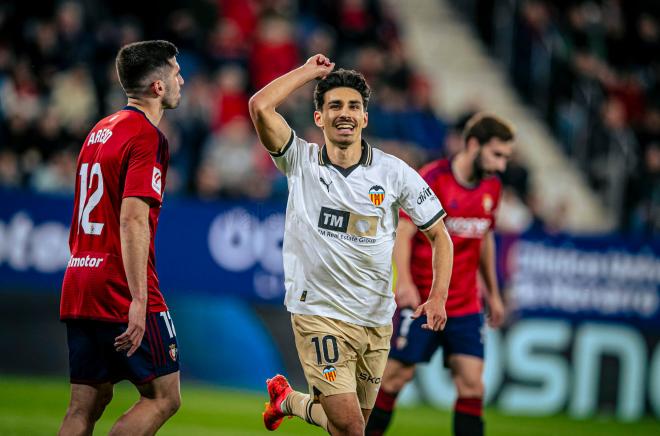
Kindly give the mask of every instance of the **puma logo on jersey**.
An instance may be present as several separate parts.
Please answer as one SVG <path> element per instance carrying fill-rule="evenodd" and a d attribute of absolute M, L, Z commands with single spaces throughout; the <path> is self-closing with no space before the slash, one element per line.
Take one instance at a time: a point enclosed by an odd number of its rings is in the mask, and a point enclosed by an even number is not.
<path fill-rule="evenodd" d="M 106 129 L 102 129 L 91 133 L 89 139 L 87 143 L 88 146 L 93 144 L 100 143 L 105 144 L 113 134 L 112 130 Z"/>
<path fill-rule="evenodd" d="M 320 177 L 319 179 L 326 187 L 329 194 L 329 188 L 332 183 L 332 181 L 329 182 L 329 183 L 325 181 L 323 177 Z"/>
<path fill-rule="evenodd" d="M 161 195 L 161 190 L 162 186 L 161 179 L 161 171 L 159 168 L 155 167 L 153 168 L 152 185 L 152 189 L 159 195 Z"/>

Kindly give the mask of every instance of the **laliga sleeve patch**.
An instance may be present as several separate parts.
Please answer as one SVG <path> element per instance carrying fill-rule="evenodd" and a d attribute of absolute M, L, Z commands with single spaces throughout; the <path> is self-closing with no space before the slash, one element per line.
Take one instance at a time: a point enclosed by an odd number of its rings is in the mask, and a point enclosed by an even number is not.
<path fill-rule="evenodd" d="M 159 168 L 155 167 L 153 168 L 152 183 L 152 187 L 155 192 L 160 196 L 161 194 L 161 186 L 162 188 L 161 179 L 161 171 Z"/>

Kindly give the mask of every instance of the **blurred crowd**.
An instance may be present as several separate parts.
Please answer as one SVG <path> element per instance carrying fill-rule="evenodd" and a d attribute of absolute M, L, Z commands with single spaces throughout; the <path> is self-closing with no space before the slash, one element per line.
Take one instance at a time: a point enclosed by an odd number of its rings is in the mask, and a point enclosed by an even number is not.
<path fill-rule="evenodd" d="M 275 169 L 265 151 L 259 145 L 248 116 L 247 103 L 250 95 L 273 79 L 303 63 L 311 55 L 322 52 L 337 62 L 338 67 L 355 68 L 365 75 L 373 90 L 368 137 L 375 145 L 401 157 L 416 167 L 429 159 L 441 155 L 448 124 L 434 113 L 428 79 L 412 68 L 403 50 L 395 15 L 386 2 L 371 0 L 243 0 L 163 0 L 155 9 L 143 2 L 83 0 L 41 2 L 38 9 L 26 2 L 2 3 L 0 12 L 0 186 L 26 188 L 53 193 L 70 193 L 73 189 L 77 153 L 94 121 L 125 106 L 125 98 L 116 79 L 114 59 L 120 46 L 141 39 L 168 39 L 180 48 L 178 59 L 185 82 L 180 108 L 168 112 L 159 127 L 169 137 L 171 158 L 167 189 L 170 194 L 194 195 L 204 199 L 229 198 L 265 199 L 286 196 L 286 181 Z M 312 83 L 287 100 L 281 110 L 298 134 L 314 142 L 323 142 L 321 133 L 313 124 Z"/>
<path fill-rule="evenodd" d="M 303 63 L 311 54 L 325 53 L 341 67 L 357 69 L 365 75 L 373 90 L 366 136 L 371 143 L 417 167 L 434 158 L 451 155 L 461 148 L 460 131 L 467 116 L 447 121 L 435 113 L 430 80 L 412 66 L 401 41 L 396 14 L 387 0 L 162 0 L 156 9 L 143 2 L 86 0 L 49 0 L 35 8 L 27 2 L 0 3 L 0 188 L 29 188 L 40 192 L 69 194 L 73 191 L 77 153 L 94 121 L 121 108 L 127 103 L 116 78 L 114 58 L 121 45 L 143 39 L 168 39 L 177 45 L 185 84 L 179 109 L 167 112 L 159 127 L 169 137 L 171 157 L 167 190 L 170 195 L 187 195 L 210 200 L 221 198 L 282 199 L 286 196 L 286 180 L 278 173 L 255 136 L 247 111 L 248 97 L 272 79 Z M 477 28 L 488 45 L 508 62 L 516 87 L 545 117 L 612 210 L 620 211 L 621 227 L 647 233 L 660 230 L 660 168 L 658 79 L 658 21 L 653 14 L 625 9 L 622 1 L 576 2 L 474 0 L 454 3 L 470 13 L 478 12 Z M 506 214 L 500 222 L 503 230 L 520 231 L 540 223 L 529 191 L 527 170 L 514 160 L 504 177 Z M 313 125 L 312 82 L 289 98 L 280 109 L 296 132 L 312 142 L 323 142 L 321 131 Z M 560 210 L 556 222 L 546 216 L 543 225 L 562 229 Z M 511 7 L 516 13 L 501 13 Z"/>
<path fill-rule="evenodd" d="M 512 82 L 523 96 L 551 126 L 568 156 L 582 171 L 589 184 L 599 192 L 605 205 L 614 212 L 622 230 L 640 234 L 660 234 L 660 2 L 652 0 L 455 0 L 451 3 L 461 9 L 475 26 L 480 36 L 509 72 Z"/>

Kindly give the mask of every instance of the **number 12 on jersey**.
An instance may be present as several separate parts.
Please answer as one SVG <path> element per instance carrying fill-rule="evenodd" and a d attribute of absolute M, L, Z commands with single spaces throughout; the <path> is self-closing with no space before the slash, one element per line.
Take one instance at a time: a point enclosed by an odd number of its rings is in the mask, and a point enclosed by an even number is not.
<path fill-rule="evenodd" d="M 82 163 L 80 170 L 80 193 L 79 204 L 78 223 L 82 228 L 85 234 L 94 235 L 100 235 L 105 223 L 94 222 L 90 222 L 90 213 L 98 204 L 102 197 L 104 189 L 102 173 L 100 163 L 93 164 L 88 176 L 89 163 Z M 97 179 L 97 188 L 90 196 L 87 202 L 88 189 L 91 188 L 95 175 Z"/>

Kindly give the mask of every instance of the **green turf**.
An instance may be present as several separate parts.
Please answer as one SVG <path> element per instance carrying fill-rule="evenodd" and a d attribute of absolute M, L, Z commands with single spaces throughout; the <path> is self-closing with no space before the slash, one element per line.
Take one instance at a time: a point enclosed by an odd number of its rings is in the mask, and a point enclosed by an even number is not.
<path fill-rule="evenodd" d="M 237 435 L 245 436 L 270 434 L 262 426 L 261 413 L 266 397 L 262 395 L 201 387 L 185 382 L 182 388 L 183 405 L 180 411 L 164 426 L 159 435 L 203 436 L 208 435 Z M 69 398 L 67 381 L 54 379 L 7 377 L 0 375 L 0 436 L 25 435 L 52 435 L 56 433 Z M 571 419 L 564 415 L 541 418 L 535 418 L 504 415 L 493 410 L 486 410 L 488 436 L 519 436 L 623 435 L 627 436 L 660 435 L 660 422 L 651 418 L 635 423 L 621 423 L 605 418 L 580 421 Z M 450 435 L 450 412 L 420 407 L 400 409 L 395 417 L 389 435 L 421 436 L 428 435 Z M 136 395 L 133 387 L 125 382 L 117 386 L 114 399 L 97 425 L 95 435 L 107 434 L 114 420 L 135 401 Z M 277 433 L 283 435 L 320 435 L 324 432 L 297 419 L 284 421 Z"/>

